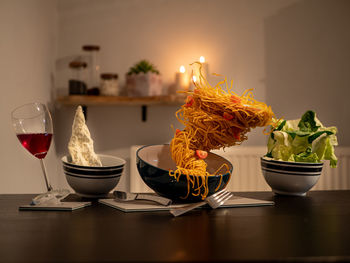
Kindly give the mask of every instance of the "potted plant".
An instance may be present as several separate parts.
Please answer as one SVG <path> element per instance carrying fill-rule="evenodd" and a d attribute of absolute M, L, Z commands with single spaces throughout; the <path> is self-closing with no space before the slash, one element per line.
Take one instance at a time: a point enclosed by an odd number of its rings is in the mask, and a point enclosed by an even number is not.
<path fill-rule="evenodd" d="M 141 60 L 132 67 L 129 70 L 126 76 L 126 83 L 127 91 L 129 96 L 139 97 L 152 96 L 157 96 L 162 95 L 163 92 L 161 76 L 157 68 L 153 64 L 146 60 Z"/>

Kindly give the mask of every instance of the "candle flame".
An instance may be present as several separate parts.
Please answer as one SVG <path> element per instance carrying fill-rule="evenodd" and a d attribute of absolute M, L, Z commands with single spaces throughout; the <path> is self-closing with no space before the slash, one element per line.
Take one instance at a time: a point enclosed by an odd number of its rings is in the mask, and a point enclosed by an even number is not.
<path fill-rule="evenodd" d="M 183 65 L 179 67 L 181 68 L 179 69 L 181 73 L 185 73 L 185 71 L 186 71 L 184 66 Z"/>
<path fill-rule="evenodd" d="M 197 77 L 195 76 L 192 77 L 194 83 L 195 82 L 197 81 Z"/>
<path fill-rule="evenodd" d="M 205 61 L 205 57 L 203 56 L 201 56 L 199 60 L 201 62 L 199 63 L 204 63 Z"/>

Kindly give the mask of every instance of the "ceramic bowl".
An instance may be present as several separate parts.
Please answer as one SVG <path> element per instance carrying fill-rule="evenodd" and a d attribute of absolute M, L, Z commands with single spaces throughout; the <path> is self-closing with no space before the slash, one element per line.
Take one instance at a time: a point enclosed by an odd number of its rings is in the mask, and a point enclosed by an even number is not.
<path fill-rule="evenodd" d="M 281 161 L 270 159 L 271 158 L 261 157 L 261 167 L 263 175 L 267 184 L 271 187 L 273 192 L 277 194 L 288 195 L 300 196 L 304 196 L 318 181 L 322 171 L 323 163 L 313 163 L 291 162 Z"/>
<path fill-rule="evenodd" d="M 70 187 L 80 196 L 90 198 L 99 198 L 106 197 L 112 189 L 116 187 L 121 177 L 121 174 L 117 176 L 107 177 L 102 176 L 98 176 L 92 177 L 94 176 L 87 177 L 77 176 L 69 173 L 65 173 L 66 179 Z"/>
<path fill-rule="evenodd" d="M 158 194 L 177 202 L 195 202 L 202 201 L 201 196 L 196 196 L 192 195 L 193 191 L 193 187 L 190 188 L 190 192 L 188 195 L 188 183 L 186 175 L 181 175 L 178 182 L 174 177 L 169 175 L 169 170 L 176 170 L 176 165 L 172 159 L 169 145 L 150 145 L 139 148 L 136 154 L 137 168 L 140 175 L 144 182 L 148 186 Z M 208 177 L 208 187 L 209 191 L 208 196 L 222 189 L 226 186 L 230 179 L 233 168 L 232 164 L 224 158 L 214 153 L 209 153 L 207 158 L 205 160 L 208 165 L 207 171 L 212 174 L 216 172 L 225 162 L 229 168 L 229 172 L 223 167 L 223 174 Z M 192 180 L 195 176 L 191 176 Z"/>
<path fill-rule="evenodd" d="M 72 161 L 71 156 L 65 156 L 61 159 L 64 166 L 69 167 L 75 169 L 93 171 L 99 171 L 104 170 L 117 169 L 125 166 L 126 161 L 124 159 L 117 157 L 109 155 L 98 154 L 98 156 L 99 156 L 103 166 L 101 167 L 95 166 L 97 167 L 88 166 L 84 166 L 73 164 Z"/>
<path fill-rule="evenodd" d="M 92 170 L 88 169 L 73 168 L 69 166 L 67 166 L 63 164 L 63 168 L 64 172 L 66 172 L 84 176 L 102 176 L 115 175 L 123 172 L 124 168 L 124 166 L 111 169 Z"/>
<path fill-rule="evenodd" d="M 67 182 L 74 191 L 79 195 L 84 197 L 93 198 L 99 198 L 107 196 L 109 192 L 115 188 L 119 182 L 123 172 L 126 161 L 121 158 L 108 155 L 97 155 L 100 157 L 103 167 L 95 167 L 83 166 L 72 164 L 70 156 L 66 156 L 62 157 L 63 170 L 65 174 Z"/>

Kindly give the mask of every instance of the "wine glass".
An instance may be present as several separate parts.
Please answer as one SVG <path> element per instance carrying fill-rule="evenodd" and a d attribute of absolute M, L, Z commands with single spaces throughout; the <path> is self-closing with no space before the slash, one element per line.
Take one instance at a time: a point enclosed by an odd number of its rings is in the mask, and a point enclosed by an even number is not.
<path fill-rule="evenodd" d="M 50 147 L 53 134 L 53 128 L 51 115 L 47 107 L 41 103 L 35 102 L 22 105 L 13 110 L 11 114 L 12 122 L 16 135 L 23 147 L 29 151 L 34 156 L 39 159 L 47 188 L 47 192 L 39 195 L 32 199 L 32 203 L 33 205 L 46 202 L 50 202 L 59 203 L 61 199 L 62 199 L 69 194 L 69 190 L 65 189 L 59 189 L 53 190 L 49 180 L 44 162 L 44 159 Z"/>

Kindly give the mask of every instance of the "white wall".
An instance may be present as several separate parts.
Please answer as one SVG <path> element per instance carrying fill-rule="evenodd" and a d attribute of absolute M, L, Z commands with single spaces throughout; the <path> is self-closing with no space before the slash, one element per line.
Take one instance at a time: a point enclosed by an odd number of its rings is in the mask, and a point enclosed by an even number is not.
<path fill-rule="evenodd" d="M 56 18 L 56 1 L 35 0 L 21 1 L 17 0 L 1 1 L 0 3 L 0 30 L 1 34 L 0 47 L 0 68 L 1 90 L 0 117 L 1 127 L 0 136 L 1 140 L 0 157 L 1 170 L 0 175 L 0 193 L 42 192 L 46 190 L 42 173 L 38 159 L 35 158 L 20 145 L 13 131 L 10 115 L 12 109 L 22 104 L 34 101 L 46 103 L 51 102 L 51 92 L 52 88 L 51 81 L 55 51 L 55 42 L 56 32 L 55 28 Z M 47 168 L 52 178 L 52 183 L 57 184 L 57 157 L 54 144 L 46 157 Z"/>
<path fill-rule="evenodd" d="M 117 72 L 120 77 L 120 85 L 124 85 L 124 75 L 133 64 L 144 58 L 151 60 L 161 72 L 166 87 L 174 81 L 175 73 L 181 64 L 189 68 L 189 64 L 197 60 L 202 54 L 208 60 L 210 72 L 223 74 L 234 81 L 237 93 L 241 93 L 246 89 L 254 88 L 256 99 L 265 100 L 264 35 L 264 18 L 273 14 L 282 7 L 286 6 L 296 1 L 290 0 L 247 1 L 235 0 L 178 0 L 174 1 L 162 0 L 124 0 L 118 1 L 104 0 L 100 1 L 88 0 L 59 0 L 58 5 L 58 60 L 63 62 L 67 58 L 81 53 L 81 46 L 85 44 L 100 44 L 101 72 Z M 95 151 L 118 155 L 129 160 L 129 149 L 131 145 L 158 144 L 169 142 L 173 135 L 172 124 L 176 128 L 180 126 L 174 115 L 178 107 L 172 106 L 164 107 L 156 106 L 148 107 L 147 122 L 141 122 L 141 107 L 88 107 L 88 125 L 95 141 Z M 58 155 L 66 154 L 72 120 L 75 107 L 60 107 L 55 113 L 59 129 L 56 138 Z M 251 133 L 245 145 L 264 145 L 266 140 L 262 128 Z M 66 80 L 56 79 L 58 93 L 62 93 L 62 86 L 67 94 Z M 125 176 L 118 186 L 129 188 Z M 212 83 L 221 80 L 216 78 Z"/>
<path fill-rule="evenodd" d="M 342 30 L 343 26 L 349 28 L 349 23 L 342 13 L 349 8 L 348 1 L 334 0 L 238 0 L 62 0 L 54 1 L 0 1 L 0 19 L 2 32 L 0 70 L 3 82 L 2 89 L 8 96 L 2 98 L 1 120 L 5 128 L 0 132 L 4 146 L 1 150 L 1 164 L 6 168 L 1 174 L 0 193 L 21 191 L 38 192 L 44 189 L 40 168 L 33 158 L 22 149 L 12 132 L 9 117 L 11 109 L 21 103 L 32 100 L 50 101 L 50 76 L 53 62 L 80 53 L 82 44 L 99 44 L 101 48 L 101 70 L 119 73 L 121 86 L 124 81 L 123 77 L 131 65 L 145 57 L 158 66 L 167 85 L 174 81 L 175 71 L 183 64 L 188 65 L 202 55 L 206 56 L 211 72 L 219 73 L 233 79 L 238 93 L 253 87 L 256 99 L 270 102 L 278 116 L 298 117 L 301 113 L 300 107 L 296 110 L 295 103 L 300 98 L 289 99 L 292 93 L 290 83 L 294 71 L 305 54 L 298 56 L 298 48 L 307 47 L 323 51 L 314 53 L 320 57 L 318 61 L 322 64 L 322 78 L 314 79 L 315 72 L 305 65 L 299 72 L 305 75 L 292 84 L 310 88 L 310 93 L 317 94 L 320 100 L 302 101 L 303 105 L 310 103 L 321 113 L 330 112 L 324 116 L 318 115 L 326 124 L 337 125 L 340 130 L 340 142 L 346 142 L 341 146 L 349 146 L 350 142 L 343 138 L 350 132 L 349 123 L 343 119 L 349 112 L 344 96 L 337 95 L 330 106 L 326 103 L 329 95 L 327 89 L 341 95 L 349 85 L 348 66 L 344 59 L 349 56 L 348 31 Z M 171 124 L 179 125 L 174 115 L 177 107 L 167 107 L 153 106 L 148 108 L 148 122 L 141 122 L 141 107 L 104 107 L 88 107 L 88 125 L 94 138 L 97 151 L 121 156 L 128 159 L 129 145 L 135 145 L 168 142 L 172 136 Z M 60 186 L 66 186 L 60 167 L 58 158 L 66 153 L 75 107 L 56 106 L 52 113 L 55 121 L 55 149 L 49 152 L 48 163 L 54 183 Z M 302 34 L 304 38 L 319 27 L 317 23 L 321 22 L 327 29 L 320 40 L 326 41 L 328 33 L 333 32 L 332 39 L 337 38 L 336 50 L 330 49 L 334 42 L 323 43 L 321 50 L 319 38 L 311 39 L 304 45 L 297 34 L 288 35 L 290 29 L 296 30 L 306 24 Z M 265 145 L 266 138 L 258 128 L 243 145 Z M 287 56 L 283 56 L 283 49 L 296 48 Z M 58 79 L 56 88 L 68 89 Z M 342 65 L 342 74 L 336 74 L 338 65 Z M 326 76 L 329 69 L 332 73 L 332 81 Z M 332 16 L 326 15 L 331 5 Z M 333 119 L 338 111 L 343 116 Z M 343 22 L 335 20 L 338 13 Z M 317 92 L 322 81 L 322 92 Z M 316 11 L 311 7 L 317 3 Z M 55 42 L 58 49 L 55 54 Z M 296 41 L 301 45 L 295 46 Z"/>
<path fill-rule="evenodd" d="M 234 81 L 237 93 L 241 93 L 246 89 L 254 88 L 256 99 L 265 100 L 266 87 L 264 81 L 265 76 L 264 31 L 264 18 L 274 14 L 282 7 L 287 6 L 296 0 L 235 1 L 227 0 L 178 0 L 174 1 L 162 0 L 133 0 L 123 1 L 60 0 L 58 4 L 58 60 L 81 53 L 81 46 L 85 44 L 97 44 L 101 46 L 101 71 L 117 72 L 120 77 L 120 85 L 124 85 L 124 75 L 133 64 L 144 57 L 157 65 L 162 74 L 165 85 L 170 85 L 174 80 L 175 71 L 183 64 L 187 66 L 203 55 L 207 58 L 210 72 L 223 74 Z M 172 134 L 170 124 L 179 125 L 173 115 L 177 107 L 150 107 L 148 123 L 141 123 L 140 108 L 118 107 L 89 108 L 89 125 L 95 134 L 97 149 L 101 151 L 128 146 L 132 144 L 163 143 L 171 139 Z M 252 133 L 245 145 L 265 145 L 265 137 L 262 133 L 262 128 Z M 69 133 L 64 134 L 69 128 L 71 120 L 67 120 L 68 126 L 62 126 L 61 140 L 68 141 Z M 111 118 L 107 129 L 100 129 L 101 125 L 108 125 L 101 122 L 101 115 Z M 74 109 L 65 108 L 64 116 L 72 116 Z M 65 143 L 60 143 L 63 148 L 58 150 L 60 154 L 66 152 Z M 58 81 L 58 88 L 64 86 L 68 80 Z M 114 134 L 113 138 L 102 134 Z M 212 83 L 220 81 L 216 78 Z M 130 116 L 126 119 L 126 114 Z"/>
<path fill-rule="evenodd" d="M 322 122 L 328 126 L 337 126 L 339 131 L 338 138 L 340 146 L 350 146 L 350 126 L 349 121 L 350 109 L 348 101 L 350 97 L 350 15 L 350 2 L 345 0 L 330 1 L 326 0 L 309 0 L 297 2 L 281 10 L 274 15 L 266 18 L 264 22 L 266 88 L 266 99 L 274 111 L 285 118 L 294 118 L 301 115 L 307 110 L 314 110 Z"/>

